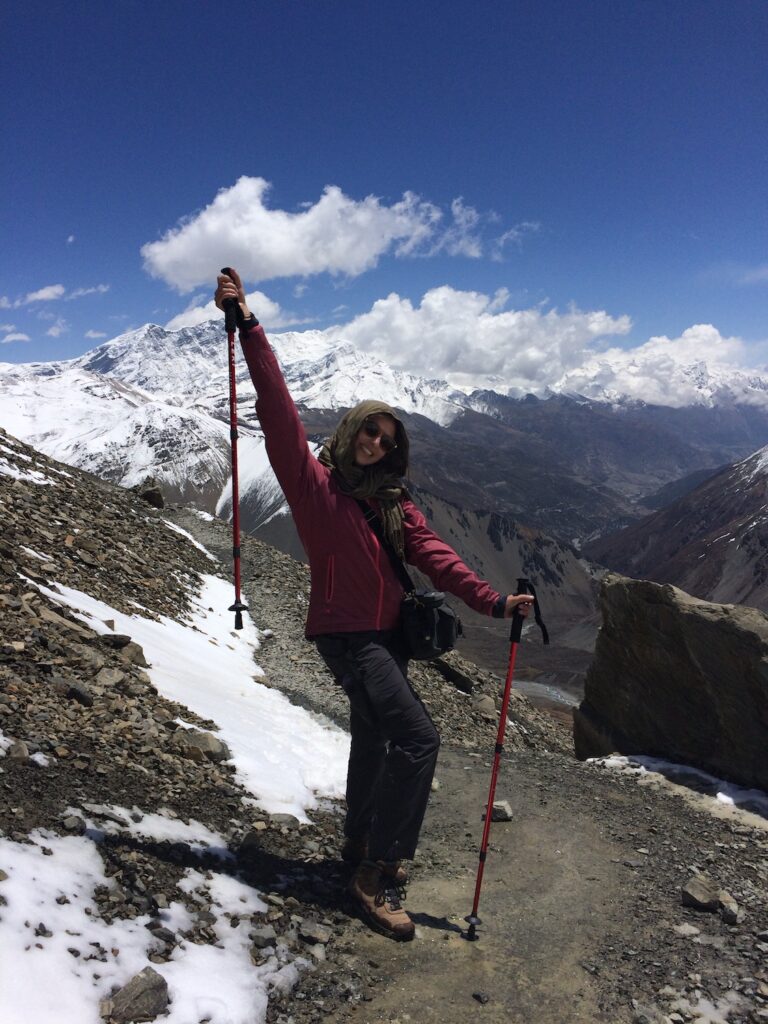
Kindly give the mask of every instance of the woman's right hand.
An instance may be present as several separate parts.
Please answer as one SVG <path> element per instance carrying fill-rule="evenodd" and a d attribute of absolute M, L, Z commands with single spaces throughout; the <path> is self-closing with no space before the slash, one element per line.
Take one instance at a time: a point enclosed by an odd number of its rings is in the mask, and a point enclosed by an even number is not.
<path fill-rule="evenodd" d="M 244 316 L 248 318 L 251 314 L 248 308 L 242 282 L 237 271 L 230 267 L 231 276 L 221 274 L 217 276 L 217 287 L 214 298 L 215 305 L 220 309 L 224 310 L 224 304 L 227 300 L 236 299 Z"/>

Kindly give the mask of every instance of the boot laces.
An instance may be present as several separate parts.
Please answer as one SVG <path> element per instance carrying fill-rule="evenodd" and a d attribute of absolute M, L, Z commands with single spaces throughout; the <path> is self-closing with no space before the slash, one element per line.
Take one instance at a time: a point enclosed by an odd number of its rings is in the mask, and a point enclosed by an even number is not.
<path fill-rule="evenodd" d="M 406 890 L 405 886 L 396 884 L 394 881 L 389 881 L 382 885 L 376 895 L 375 900 L 376 905 L 380 906 L 386 903 L 394 911 L 402 909 L 402 900 L 404 900 L 406 895 Z"/>

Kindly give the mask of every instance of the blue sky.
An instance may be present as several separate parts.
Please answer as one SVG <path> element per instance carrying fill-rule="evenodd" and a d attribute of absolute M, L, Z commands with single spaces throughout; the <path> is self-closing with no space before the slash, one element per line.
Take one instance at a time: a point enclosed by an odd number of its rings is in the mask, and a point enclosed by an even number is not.
<path fill-rule="evenodd" d="M 4 98 L 3 244 L 0 269 L 0 361 L 66 359 L 147 320 L 164 324 L 209 300 L 208 278 L 230 250 L 248 269 L 256 307 L 269 327 L 319 327 L 376 321 L 379 343 L 397 354 L 397 320 L 421 313 L 425 295 L 434 298 L 431 324 L 462 309 L 464 330 L 473 334 L 472 317 L 529 311 L 537 329 L 573 330 L 589 344 L 630 348 L 659 335 L 675 340 L 694 324 L 714 324 L 719 339 L 737 339 L 740 362 L 763 365 L 767 326 L 768 6 L 763 0 L 454 1 L 277 0 L 228 3 L 25 2 L 10 1 L 2 14 L 5 56 L 0 81 Z M 430 369 L 439 374 L 444 364 L 437 342 Z M 525 344 L 519 329 L 508 343 Z"/>

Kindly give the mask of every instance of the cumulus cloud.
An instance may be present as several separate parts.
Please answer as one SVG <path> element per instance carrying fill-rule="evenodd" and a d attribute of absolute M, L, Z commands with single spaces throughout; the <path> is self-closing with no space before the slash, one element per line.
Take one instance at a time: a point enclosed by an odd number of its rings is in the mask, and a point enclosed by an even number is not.
<path fill-rule="evenodd" d="M 323 273 L 354 277 L 375 267 L 384 255 L 432 257 L 439 254 L 476 259 L 486 254 L 499 259 L 506 244 L 514 241 L 518 246 L 526 234 L 539 228 L 532 222 L 523 222 L 489 242 L 485 237 L 489 225 L 499 223 L 495 213 L 482 213 L 459 197 L 451 202 L 449 214 L 412 192 L 405 192 L 400 200 L 390 204 L 371 194 L 360 201 L 347 196 L 338 186 L 328 185 L 316 202 L 303 203 L 297 212 L 271 208 L 267 204 L 270 185 L 264 178 L 243 176 L 233 186 L 221 190 L 206 208 L 182 220 L 159 240 L 145 244 L 141 250 L 146 271 L 184 293 L 212 280 L 221 266 L 235 265 L 245 280 L 256 282 L 282 277 L 307 277 Z"/>
<path fill-rule="evenodd" d="M 161 239 L 141 247 L 146 270 L 184 293 L 213 278 L 221 266 L 234 265 L 245 279 L 256 282 L 283 276 L 307 276 L 325 272 L 355 276 L 375 266 L 382 255 L 391 250 L 400 255 L 411 253 L 430 235 L 441 216 L 440 209 L 407 191 L 400 201 L 387 205 L 373 195 L 358 201 L 346 196 L 338 186 L 327 186 L 319 200 L 296 212 L 268 208 L 265 202 L 270 185 L 264 178 L 243 176 L 231 188 L 223 188 L 206 208 L 167 232 Z"/>
<path fill-rule="evenodd" d="M 0 344 L 4 344 L 14 342 L 28 342 L 31 340 L 29 336 L 23 333 L 15 332 L 17 333 L 9 333 L 0 340 Z"/>
<path fill-rule="evenodd" d="M 631 322 L 627 316 L 614 317 L 603 311 L 583 311 L 573 308 L 565 312 L 537 307 L 524 310 L 506 310 L 510 295 L 504 288 L 491 295 L 444 286 L 427 291 L 418 306 L 394 293 L 376 302 L 370 310 L 342 326 L 328 328 L 328 334 L 335 339 L 347 339 L 363 350 L 375 352 L 392 364 L 427 377 L 442 377 L 459 386 L 483 387 L 502 378 L 511 390 L 542 390 L 582 363 L 596 341 L 629 333 Z"/>
<path fill-rule="evenodd" d="M 277 328 L 298 325 L 306 322 L 283 310 L 279 305 L 259 290 L 245 294 L 249 308 L 256 313 L 258 320 L 267 328 Z M 192 327 L 213 319 L 223 319 L 223 314 L 215 305 L 213 300 L 201 305 L 198 298 L 197 303 L 192 304 L 185 310 L 168 321 L 165 326 L 169 330 L 178 330 L 185 327 Z"/>
<path fill-rule="evenodd" d="M 677 338 L 662 336 L 653 337 L 643 344 L 630 349 L 612 348 L 597 355 L 586 357 L 582 365 L 567 372 L 555 383 L 557 388 L 597 397 L 627 396 L 652 404 L 678 407 L 693 403 L 701 396 L 701 386 L 717 389 L 720 369 L 732 371 L 743 365 L 746 355 L 744 343 L 737 337 L 723 337 L 714 325 L 698 324 L 687 329 Z"/>

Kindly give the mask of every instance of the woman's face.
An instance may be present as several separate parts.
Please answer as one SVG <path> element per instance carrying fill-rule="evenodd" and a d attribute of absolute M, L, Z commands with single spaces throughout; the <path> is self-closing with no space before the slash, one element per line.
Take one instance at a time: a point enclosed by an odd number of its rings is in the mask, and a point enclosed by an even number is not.
<path fill-rule="evenodd" d="M 376 414 L 367 417 L 355 440 L 354 453 L 354 461 L 358 466 L 363 468 L 377 464 L 395 447 L 396 427 L 394 419 L 386 414 Z"/>

